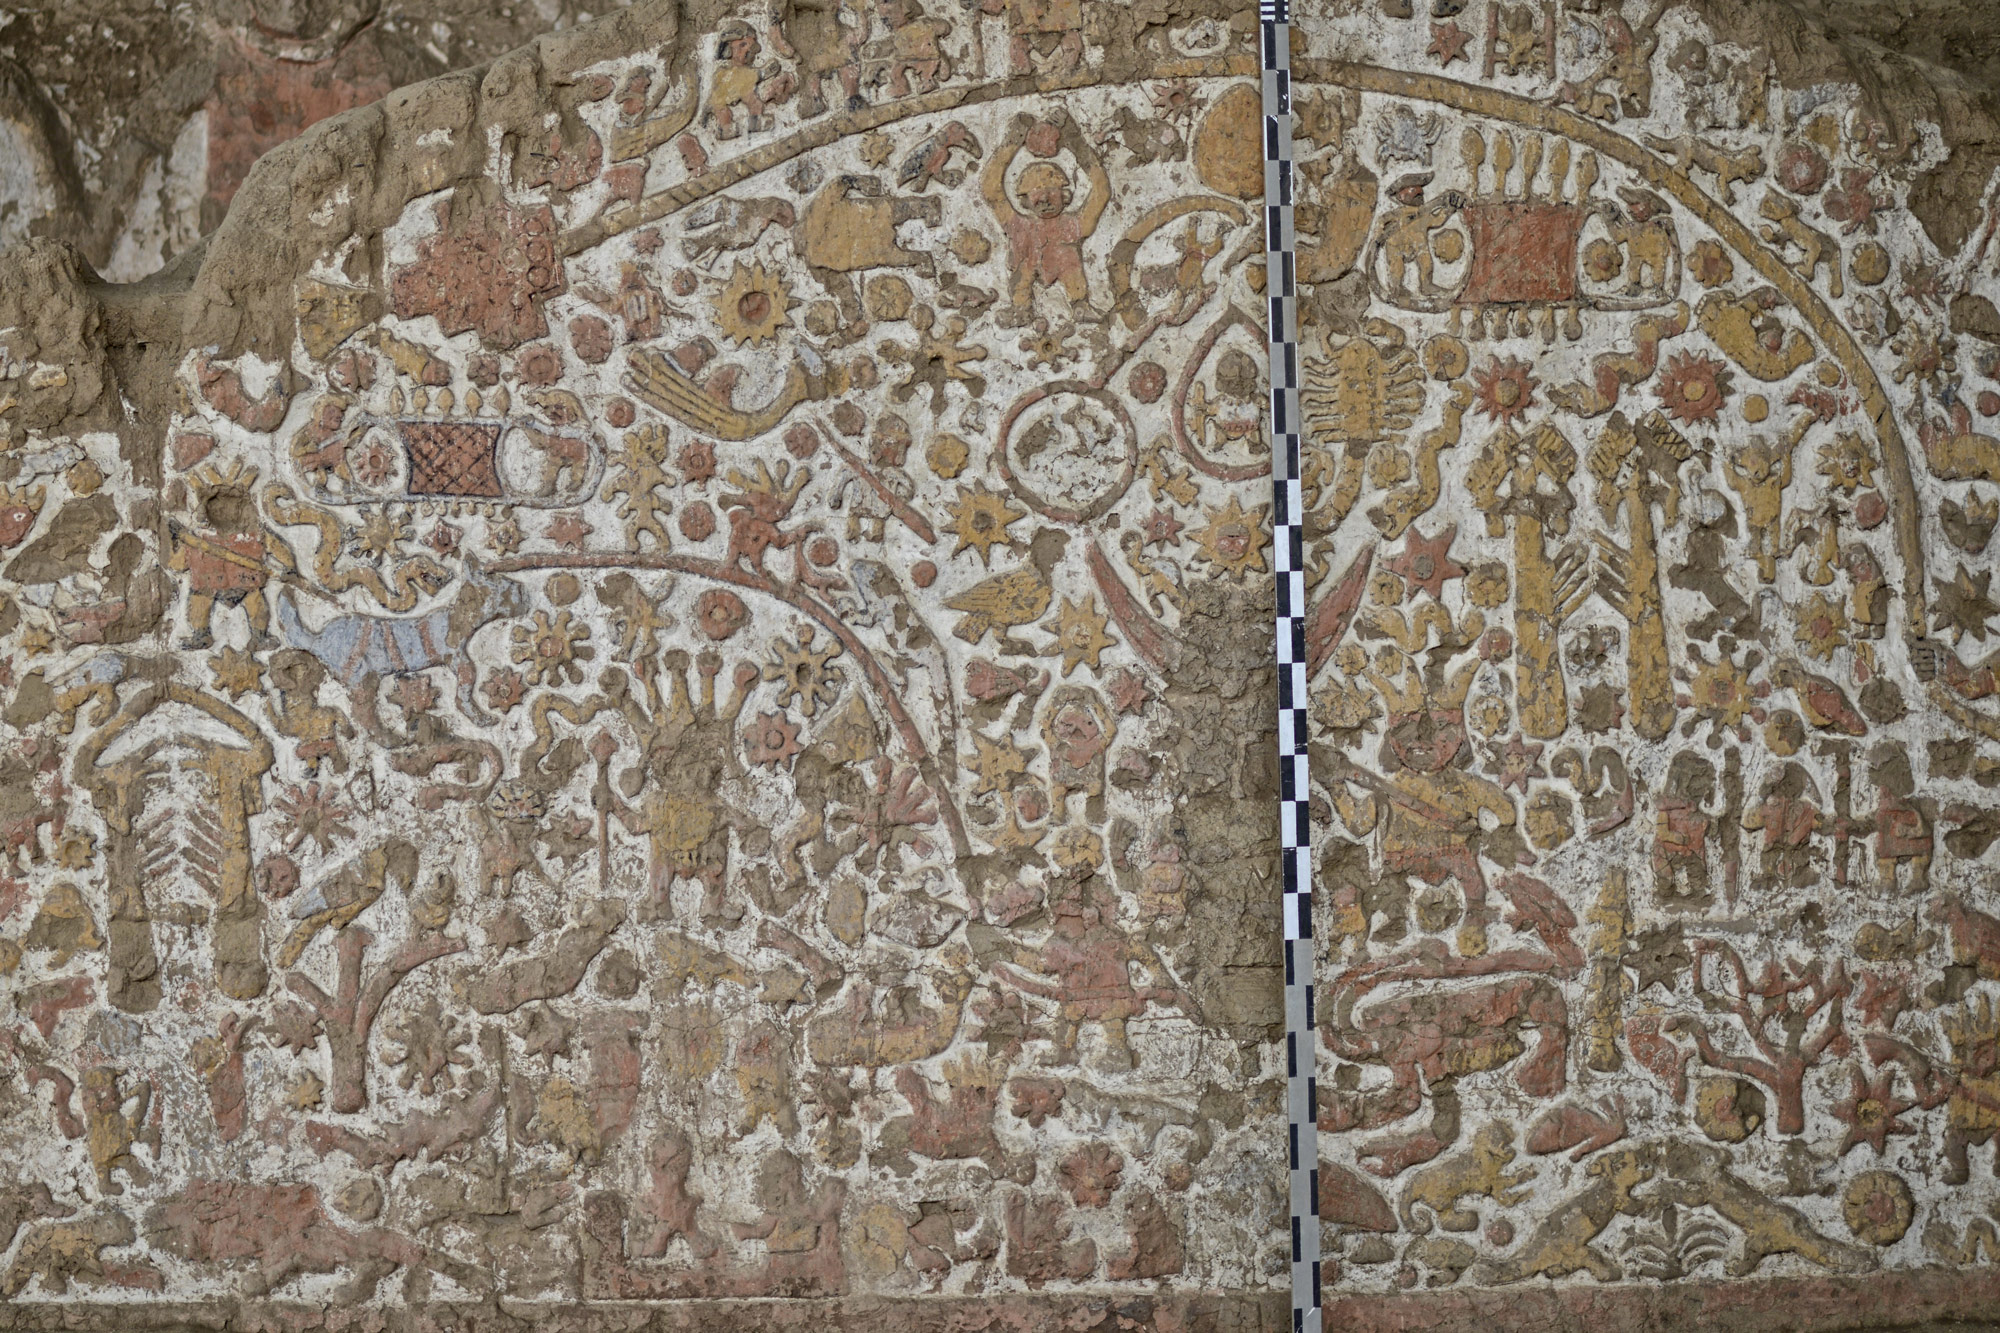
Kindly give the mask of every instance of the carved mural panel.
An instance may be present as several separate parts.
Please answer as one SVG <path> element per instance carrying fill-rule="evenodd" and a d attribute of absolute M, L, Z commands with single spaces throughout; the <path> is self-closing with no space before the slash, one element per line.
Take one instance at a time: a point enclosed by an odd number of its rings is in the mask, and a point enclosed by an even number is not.
<path fill-rule="evenodd" d="M 1286 1260 L 1259 120 L 1251 14 L 1002 0 L 968 8 L 883 0 L 752 11 L 693 32 L 651 7 L 327 121 L 253 169 L 209 252 L 164 295 L 117 296 L 50 241 L 0 256 L 0 677 L 3 681 L 0 1069 L 2 1292 L 31 1321 L 99 1301 L 163 1312 L 250 1307 L 282 1326 L 345 1310 L 766 1299 L 948 1297 L 988 1319 L 1169 1327 L 1278 1325 Z M 1670 1283 L 1921 1271 L 1945 1309 L 1997 1255 L 2000 740 L 1989 544 L 2000 507 L 2000 377 L 1991 220 L 1947 254 L 1903 210 L 1947 152 L 1935 124 L 1887 124 L 1853 86 L 1794 87 L 1680 8 L 1437 3 L 1304 13 L 1296 46 L 1326 1274 L 1363 1321 L 1401 1291 L 1614 1293 L 1632 1320 Z"/>

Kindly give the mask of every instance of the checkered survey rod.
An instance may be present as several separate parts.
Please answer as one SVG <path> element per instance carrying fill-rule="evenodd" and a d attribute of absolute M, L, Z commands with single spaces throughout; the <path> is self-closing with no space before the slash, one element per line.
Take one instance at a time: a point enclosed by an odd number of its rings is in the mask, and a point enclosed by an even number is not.
<path fill-rule="evenodd" d="M 1318 1333 L 1321 1327 L 1312 925 L 1307 725 L 1306 591 L 1303 552 L 1298 338 L 1293 213 L 1289 0 L 1260 0 L 1262 78 L 1274 533 L 1276 557 L 1276 642 L 1286 1025 L 1287 1097 L 1293 1324 L 1294 1333 Z"/>

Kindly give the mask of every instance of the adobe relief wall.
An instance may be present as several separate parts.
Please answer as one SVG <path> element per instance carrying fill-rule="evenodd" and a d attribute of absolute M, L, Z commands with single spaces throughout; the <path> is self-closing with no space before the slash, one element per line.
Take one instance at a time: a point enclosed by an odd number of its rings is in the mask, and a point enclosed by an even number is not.
<path fill-rule="evenodd" d="M 1271 560 L 1252 16 L 1207 5 L 877 3 L 694 14 L 646 3 L 329 119 L 258 160 L 210 237 L 141 285 L 106 285 L 70 244 L 38 235 L 0 254 L 0 972 L 0 1322 L 15 1327 L 1276 1329 L 1287 1325 L 1269 617 Z M 1322 1177 L 1330 1319 L 1357 1327 L 1885 1329 L 1990 1317 L 1999 1302 L 2000 732 L 1991 541 L 2000 512 L 2000 278 L 1991 100 L 1951 75 L 1823 42 L 1771 6 L 1314 6 L 1297 31 L 1321 1002 Z"/>

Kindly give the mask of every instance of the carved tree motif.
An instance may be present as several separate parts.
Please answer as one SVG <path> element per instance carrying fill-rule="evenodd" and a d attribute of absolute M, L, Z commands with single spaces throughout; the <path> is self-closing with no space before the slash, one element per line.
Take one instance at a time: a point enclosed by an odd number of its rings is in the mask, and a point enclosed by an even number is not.
<path fill-rule="evenodd" d="M 1805 1131 L 1804 1075 L 1827 1054 L 1844 1055 L 1852 1046 L 1844 1028 L 1846 1000 L 1852 988 L 1842 959 L 1827 969 L 1823 963 L 1786 964 L 1771 959 L 1754 980 L 1735 947 L 1719 940 L 1693 940 L 1695 993 L 1708 1007 L 1737 1020 L 1736 1041 L 1748 1043 L 1751 1052 L 1726 1051 L 1716 1039 L 1729 1029 L 1691 1015 L 1677 1015 L 1667 1021 L 1665 1030 L 1689 1034 L 1701 1059 L 1712 1067 L 1749 1078 L 1769 1088 L 1776 1102 L 1775 1126 L 1780 1134 L 1797 1135 Z M 1711 962 L 1721 974 L 1722 987 L 1712 989 L 1708 980 Z"/>
<path fill-rule="evenodd" d="M 355 1113 L 367 1105 L 368 1040 L 375 1022 L 390 992 L 414 970 L 433 960 L 465 950 L 465 941 L 439 934 L 421 935 L 407 942 L 363 981 L 363 956 L 376 939 L 368 929 L 352 926 L 342 930 L 336 941 L 340 980 L 332 997 L 308 978 L 295 972 L 287 978 L 288 988 L 302 999 L 316 1017 L 319 1032 L 327 1038 L 332 1062 L 332 1078 L 328 1093 L 328 1108 L 337 1113 Z"/>

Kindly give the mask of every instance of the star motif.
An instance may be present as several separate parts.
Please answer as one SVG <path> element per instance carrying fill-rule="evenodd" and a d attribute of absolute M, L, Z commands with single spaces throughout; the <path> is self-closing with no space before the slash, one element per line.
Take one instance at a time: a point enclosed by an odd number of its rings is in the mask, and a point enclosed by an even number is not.
<path fill-rule="evenodd" d="M 1579 696 L 1578 719 L 1585 730 L 1593 734 L 1603 734 L 1618 730 L 1625 713 L 1622 690 L 1615 682 L 1585 687 Z"/>
<path fill-rule="evenodd" d="M 1344 137 L 1346 127 L 1339 100 L 1334 96 L 1323 94 L 1316 97 L 1295 98 L 1293 105 L 1295 120 L 1295 137 L 1323 147 L 1338 145 Z"/>
<path fill-rule="evenodd" d="M 1878 1158 L 1886 1152 L 1886 1139 L 1893 1135 L 1909 1135 L 1916 1131 L 1896 1118 L 1912 1106 L 1912 1102 L 1894 1095 L 1894 1070 L 1881 1070 L 1872 1081 L 1857 1068 L 1852 1071 L 1851 1094 L 1832 1108 L 1834 1116 L 1850 1127 L 1838 1153 L 1843 1156 L 1854 1147 L 1865 1142 L 1873 1147 Z"/>
<path fill-rule="evenodd" d="M 1821 661 L 1831 661 L 1835 651 L 1847 643 L 1848 620 L 1841 600 L 1823 593 L 1816 593 L 1802 606 L 1794 606 L 1794 639 L 1804 653 Z"/>
<path fill-rule="evenodd" d="M 776 767 L 786 766 L 801 750 L 799 742 L 800 726 L 792 722 L 783 711 L 764 713 L 745 732 L 746 747 L 751 761 L 759 766 Z"/>
<path fill-rule="evenodd" d="M 983 563 L 990 567 L 990 551 L 993 546 L 1006 544 L 1011 540 L 1007 529 L 1026 515 L 1026 511 L 1015 507 L 1005 493 L 989 490 L 982 481 L 972 487 L 958 486 L 958 500 L 948 504 L 953 520 L 957 543 L 952 556 L 970 549 L 977 550 Z"/>
<path fill-rule="evenodd" d="M 1546 776 L 1539 759 L 1545 748 L 1541 743 L 1527 742 L 1518 734 L 1502 745 L 1492 747 L 1491 754 L 1494 766 L 1487 771 L 1496 775 L 1502 789 L 1513 786 L 1526 795 L 1529 779 Z"/>
<path fill-rule="evenodd" d="M 1939 599 L 1933 613 L 1935 628 L 1952 630 L 1954 644 L 1960 643 L 1968 632 L 1977 639 L 1986 638 L 1988 618 L 2000 613 L 2000 603 L 1996 603 L 1989 594 L 1991 571 L 1983 571 L 1975 577 L 1961 561 L 1954 580 L 1949 583 L 1933 578 Z"/>
<path fill-rule="evenodd" d="M 352 549 L 365 556 L 377 556 L 394 555 L 399 544 L 409 536 L 407 521 L 385 511 L 376 510 L 367 515 L 357 528 L 348 532 L 347 541 Z"/>
<path fill-rule="evenodd" d="M 1145 678 L 1137 670 L 1127 669 L 1113 674 L 1107 683 L 1107 692 L 1114 712 L 1120 715 L 1134 714 L 1142 710 L 1151 697 L 1151 688 Z"/>
<path fill-rule="evenodd" d="M 777 643 L 777 659 L 763 666 L 763 679 L 779 682 L 778 699 L 781 708 L 789 707 L 795 698 L 806 718 L 813 718 L 821 706 L 833 703 L 839 696 L 843 683 L 842 673 L 830 663 L 844 652 L 844 645 L 837 639 L 827 639 L 824 648 L 814 649 L 815 629 L 809 625 L 801 625 L 794 643 Z"/>
<path fill-rule="evenodd" d="M 585 540 L 593 530 L 592 526 L 578 514 L 572 512 L 559 514 L 552 519 L 545 530 L 546 537 L 560 548 L 574 551 L 580 550 Z"/>
<path fill-rule="evenodd" d="M 894 143 L 890 136 L 880 131 L 874 131 L 862 136 L 860 143 L 861 155 L 870 167 L 878 170 L 886 165 L 894 150 Z"/>
<path fill-rule="evenodd" d="M 1174 514 L 1162 508 L 1157 508 L 1144 521 L 1141 529 L 1144 535 L 1144 547 L 1156 545 L 1170 546 L 1178 542 L 1184 525 Z"/>
<path fill-rule="evenodd" d="M 1263 529 L 1263 520 L 1269 506 L 1259 506 L 1253 510 L 1244 510 L 1234 494 L 1223 508 L 1208 510 L 1208 524 L 1193 535 L 1201 550 L 1195 558 L 1214 565 L 1219 572 L 1239 582 L 1250 572 L 1260 572 L 1269 568 L 1263 551 L 1269 540 Z"/>
<path fill-rule="evenodd" d="M 289 1085 L 286 1095 L 286 1102 L 296 1111 L 309 1111 L 317 1108 L 321 1103 L 324 1085 L 315 1073 L 308 1071 Z"/>
<path fill-rule="evenodd" d="M 972 736 L 976 751 L 975 755 L 961 757 L 961 766 L 978 777 L 974 790 L 974 795 L 1009 789 L 1013 784 L 1012 778 L 1026 773 L 1026 756 L 1005 737 L 995 740 L 975 731 Z"/>
<path fill-rule="evenodd" d="M 1538 384 L 1528 362 L 1515 358 L 1502 359 L 1496 356 L 1490 358 L 1488 366 L 1474 373 L 1474 387 L 1480 415 L 1509 425 L 1536 402 L 1534 392 Z"/>
<path fill-rule="evenodd" d="M 718 326 L 724 337 L 739 346 L 759 346 L 775 339 L 780 329 L 792 325 L 788 311 L 799 303 L 790 293 L 781 276 L 767 269 L 761 261 L 748 265 L 738 260 L 730 278 L 712 300 Z"/>
<path fill-rule="evenodd" d="M 1102 650 L 1120 642 L 1105 632 L 1109 617 L 1098 609 L 1096 596 L 1090 595 L 1080 604 L 1065 596 L 1057 617 L 1040 627 L 1046 632 L 1056 635 L 1056 642 L 1043 652 L 1045 656 L 1061 655 L 1063 662 L 1062 674 L 1067 678 L 1078 665 L 1087 663 L 1093 670 L 1098 669 Z"/>
<path fill-rule="evenodd" d="M 1713 420 L 1726 400 L 1730 387 L 1731 375 L 1723 361 L 1703 355 L 1685 353 L 1675 355 L 1666 365 L 1655 390 L 1666 412 L 1683 425 Z"/>
<path fill-rule="evenodd" d="M 1405 579 L 1407 597 L 1421 589 L 1441 599 L 1444 584 L 1464 576 L 1468 570 L 1451 559 L 1449 549 L 1456 537 L 1457 529 L 1453 524 L 1435 538 L 1425 538 L 1419 530 L 1412 528 L 1402 552 L 1385 563 L 1387 570 Z"/>
<path fill-rule="evenodd" d="M 423 539 L 425 545 L 442 557 L 449 557 L 457 552 L 462 534 L 458 528 L 448 523 L 439 521 Z"/>
<path fill-rule="evenodd" d="M 1448 67 L 1453 61 L 1465 58 L 1465 48 L 1472 35 L 1460 28 L 1453 19 L 1431 24 L 1432 40 L 1425 54 L 1438 57 L 1441 65 Z"/>
<path fill-rule="evenodd" d="M 519 705 L 523 700 L 527 691 L 526 683 L 520 673 L 511 668 L 503 668 L 487 679 L 482 689 L 490 707 L 504 713 Z"/>
<path fill-rule="evenodd" d="M 262 666 L 251 652 L 225 647 L 210 661 L 214 689 L 228 692 L 232 700 L 240 699 L 244 694 L 261 691 Z"/>
<path fill-rule="evenodd" d="M 487 533 L 488 545 L 494 554 L 504 557 L 518 550 L 523 540 L 523 534 L 518 523 L 510 517 L 489 525 Z"/>

